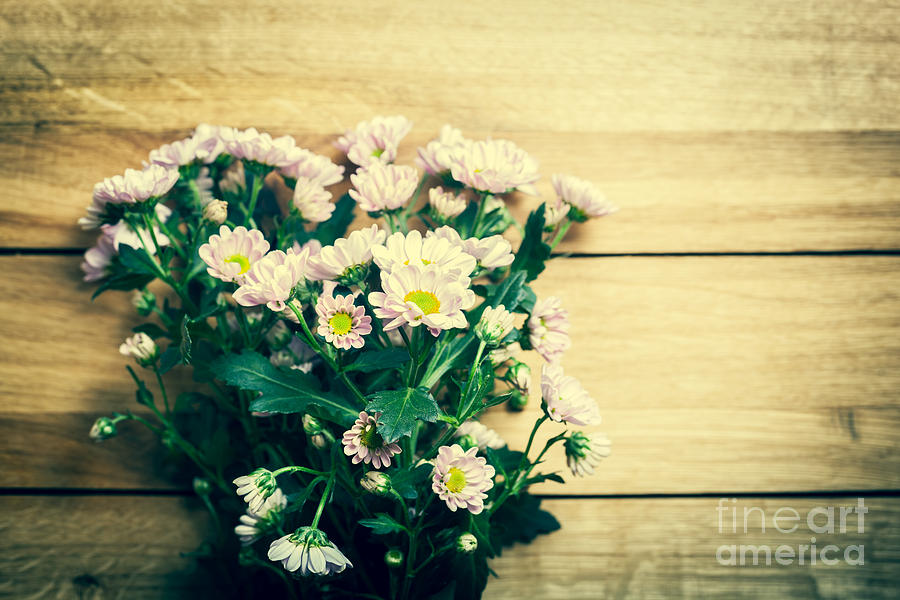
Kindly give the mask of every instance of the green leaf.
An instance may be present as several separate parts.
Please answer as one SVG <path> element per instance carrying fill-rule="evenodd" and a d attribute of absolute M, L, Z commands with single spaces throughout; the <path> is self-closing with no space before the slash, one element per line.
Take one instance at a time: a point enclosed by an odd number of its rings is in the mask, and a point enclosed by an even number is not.
<path fill-rule="evenodd" d="M 551 247 L 543 241 L 543 231 L 545 223 L 545 208 L 543 204 L 530 214 L 526 223 L 524 236 L 511 267 L 511 271 L 524 271 L 527 275 L 526 281 L 532 281 L 544 270 L 546 261 L 551 255 Z"/>
<path fill-rule="evenodd" d="M 144 323 L 133 328 L 132 331 L 136 333 L 144 333 L 156 340 L 164 337 L 168 337 L 168 333 L 158 325 L 154 323 Z"/>
<path fill-rule="evenodd" d="M 366 397 L 369 401 L 365 410 L 370 413 L 377 412 L 382 413 L 378 421 L 377 430 L 387 443 L 394 442 L 403 436 L 410 435 L 415 427 L 417 420 L 435 422 L 441 414 L 440 409 L 428 389 L 419 387 L 400 390 L 389 390 L 377 392 Z"/>
<path fill-rule="evenodd" d="M 359 411 L 340 396 L 319 392 L 316 379 L 297 370 L 283 371 L 276 368 L 264 356 L 246 349 L 240 354 L 229 354 L 214 361 L 211 365 L 211 370 L 218 378 L 235 387 L 242 389 L 261 392 L 261 396 L 253 401 L 249 407 L 251 411 L 279 413 L 294 413 L 307 412 L 310 406 L 315 406 L 324 411 L 323 417 L 340 424 L 351 424 L 357 417 Z"/>
<path fill-rule="evenodd" d="M 314 235 L 323 245 L 332 245 L 336 239 L 344 236 L 348 227 L 355 218 L 354 211 L 356 203 L 348 194 L 344 194 L 335 204 L 335 209 L 328 220 L 318 225 Z"/>
<path fill-rule="evenodd" d="M 370 372 L 395 368 L 405 364 L 411 360 L 408 350 L 401 348 L 391 348 L 382 350 L 362 352 L 354 362 L 344 367 L 344 371 L 353 371 Z"/>
<path fill-rule="evenodd" d="M 159 369 L 160 374 L 164 374 L 171 370 L 175 366 L 182 363 L 181 354 L 179 348 L 173 344 L 172 344 L 163 352 L 160 358 Z"/>
<path fill-rule="evenodd" d="M 529 478 L 524 482 L 524 486 L 529 486 L 536 483 L 540 483 L 546 481 L 552 481 L 557 483 L 564 484 L 565 480 L 559 474 L 554 472 L 555 473 L 544 473 L 538 474 Z"/>
<path fill-rule="evenodd" d="M 187 314 L 185 314 L 181 322 L 181 337 L 182 337 L 179 349 L 180 351 L 182 363 L 187 365 L 191 363 L 192 342 L 189 327 L 191 321 Z"/>
<path fill-rule="evenodd" d="M 98 288 L 92 295 L 92 300 L 107 290 L 129 291 L 135 289 L 141 289 L 155 279 L 154 275 L 136 274 L 125 271 L 117 274 L 114 274 L 102 281 Z"/>
<path fill-rule="evenodd" d="M 560 524 L 552 514 L 544 510 L 540 509 L 541 499 L 526 493 L 521 493 L 517 496 L 510 497 L 492 516 L 491 523 L 491 535 L 496 547 L 507 547 L 517 542 L 524 543 L 530 543 L 539 535 L 549 533 L 560 528 Z"/>
<path fill-rule="evenodd" d="M 371 528 L 376 535 L 384 535 L 394 533 L 405 532 L 406 528 L 391 517 L 385 513 L 377 513 L 375 519 L 362 519 L 358 521 L 360 525 Z"/>
<path fill-rule="evenodd" d="M 119 245 L 118 254 L 118 263 L 132 272 L 140 274 L 156 276 L 159 272 L 160 267 L 145 251 L 136 249 L 124 243 Z"/>
<path fill-rule="evenodd" d="M 537 300 L 536 294 L 529 285 L 523 285 L 520 293 L 518 302 L 515 310 L 518 312 L 531 313 Z"/>
<path fill-rule="evenodd" d="M 494 389 L 494 373 L 493 368 L 489 360 L 485 360 L 472 374 L 472 379 L 465 388 L 465 394 L 462 400 L 462 404 L 464 408 L 460 420 L 464 421 L 476 412 L 480 411 L 483 407 L 483 399 Z"/>
<path fill-rule="evenodd" d="M 403 469 L 391 474 L 391 487 L 404 498 L 412 500 L 418 496 L 417 488 L 428 479 L 432 472 L 432 467 L 428 464 L 422 464 L 417 466 L 413 466 Z"/>

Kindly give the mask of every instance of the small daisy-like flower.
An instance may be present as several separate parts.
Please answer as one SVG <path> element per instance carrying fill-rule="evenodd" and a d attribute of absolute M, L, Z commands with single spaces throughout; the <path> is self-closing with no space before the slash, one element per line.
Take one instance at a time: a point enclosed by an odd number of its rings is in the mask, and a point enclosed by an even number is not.
<path fill-rule="evenodd" d="M 370 121 L 360 122 L 354 130 L 349 130 L 336 141 L 335 146 L 347 155 L 351 162 L 362 167 L 367 167 L 375 163 L 387 164 L 395 160 L 399 143 L 408 133 L 412 127 L 412 122 L 400 115 L 389 117 L 378 116 Z"/>
<path fill-rule="evenodd" d="M 362 337 L 372 332 L 371 317 L 365 314 L 365 307 L 354 305 L 354 298 L 353 294 L 334 296 L 324 293 L 319 296 L 316 307 L 319 323 L 317 333 L 324 337 L 326 341 L 341 349 L 362 348 L 365 343 Z"/>
<path fill-rule="evenodd" d="M 562 308 L 560 300 L 556 296 L 537 301 L 527 322 L 529 333 L 529 341 L 533 349 L 539 353 L 546 361 L 551 362 L 557 361 L 565 351 L 571 347 L 571 341 L 568 333 L 570 326 L 568 315 L 568 311 Z"/>
<path fill-rule="evenodd" d="M 417 151 L 416 164 L 431 175 L 441 175 L 450 172 L 454 154 L 465 148 L 470 141 L 464 138 L 460 130 L 446 123 L 441 129 L 438 139 L 429 142 L 424 148 L 420 147 Z"/>
<path fill-rule="evenodd" d="M 109 269 L 113 257 L 116 253 L 112 238 L 103 234 L 98 237 L 96 244 L 85 252 L 84 259 L 81 265 L 81 269 L 85 272 L 84 281 L 96 281 L 105 278 L 109 273 Z"/>
<path fill-rule="evenodd" d="M 152 234 L 145 228 L 132 229 L 125 221 L 120 221 L 114 225 L 106 224 L 101 226 L 102 234 L 110 239 L 116 252 L 122 244 L 138 249 L 145 249 L 152 254 L 156 254 L 156 245 L 163 247 L 170 245 L 170 239 L 162 233 L 158 226 L 154 225 Z M 169 215 L 171 211 L 163 205 L 157 205 L 157 214 Z"/>
<path fill-rule="evenodd" d="M 287 153 L 285 159 L 279 168 L 280 173 L 286 178 L 297 180 L 304 178 L 316 183 L 323 187 L 329 186 L 339 182 L 343 179 L 344 167 L 333 163 L 328 157 L 314 153 L 304 148 L 295 147 Z"/>
<path fill-rule="evenodd" d="M 269 559 L 273 561 L 281 561 L 283 566 L 287 571 L 294 572 L 299 569 L 302 576 L 317 575 L 329 575 L 342 572 L 353 565 L 327 537 L 322 531 L 309 527 L 301 527 L 291 534 L 282 537 L 272 542 L 267 554 Z"/>
<path fill-rule="evenodd" d="M 499 449 L 506 446 L 506 442 L 502 439 L 496 431 L 473 419 L 469 419 L 460 425 L 460 426 L 454 433 L 454 438 L 460 438 L 466 436 L 471 436 L 474 440 L 478 448 L 483 451 L 487 448 L 495 449 Z"/>
<path fill-rule="evenodd" d="M 258 230 L 248 230 L 243 226 L 238 226 L 232 231 L 229 227 L 222 225 L 219 230 L 219 234 L 212 235 L 207 242 L 198 249 L 199 256 L 207 265 L 209 275 L 226 282 L 242 283 L 253 266 L 265 256 L 269 249 L 269 243 L 265 240 L 262 232 Z"/>
<path fill-rule="evenodd" d="M 495 367 L 512 358 L 515 358 L 522 350 L 521 346 L 517 341 L 493 350 L 489 354 L 489 358 Z"/>
<path fill-rule="evenodd" d="M 550 229 L 550 230 L 566 218 L 570 210 L 570 206 L 558 199 L 555 201 L 549 201 L 544 203 L 545 209 L 544 215 L 545 217 L 545 227 Z"/>
<path fill-rule="evenodd" d="M 466 197 L 462 194 L 456 195 L 452 192 L 448 191 L 445 192 L 442 187 L 434 187 L 429 190 L 429 202 L 431 215 L 442 222 L 444 222 L 460 214 L 464 211 L 468 204 Z"/>
<path fill-rule="evenodd" d="M 476 455 L 478 448 L 474 447 L 465 452 L 458 444 L 439 447 L 432 476 L 432 489 L 447 505 L 453 513 L 459 508 L 468 510 L 473 514 L 480 514 L 484 507 L 483 501 L 487 498 L 487 491 L 493 487 L 494 467 L 487 464 L 486 459 Z"/>
<path fill-rule="evenodd" d="M 260 536 L 273 527 L 276 522 L 280 521 L 282 511 L 287 505 L 287 499 L 280 488 L 276 488 L 272 494 L 263 503 L 258 511 L 247 509 L 246 513 L 239 518 L 240 524 L 234 527 L 234 531 L 242 545 L 247 546 L 258 540 Z"/>
<path fill-rule="evenodd" d="M 575 222 L 583 222 L 589 219 L 608 215 L 618 210 L 615 206 L 608 202 L 603 193 L 592 183 L 574 176 L 554 174 L 552 178 L 552 184 L 560 200 L 571 207 L 569 211 L 569 217 Z"/>
<path fill-rule="evenodd" d="M 407 166 L 387 165 L 379 163 L 374 163 L 363 169 L 358 171 L 349 177 L 355 189 L 350 189 L 349 194 L 359 205 L 364 211 L 371 212 L 390 211 L 402 208 L 409 202 L 418 184 L 418 173 L 414 167 Z"/>
<path fill-rule="evenodd" d="M 442 226 L 426 234 L 426 238 L 435 237 L 448 240 L 452 244 L 460 246 L 465 252 L 475 258 L 479 267 L 490 270 L 510 265 L 514 259 L 511 244 L 499 234 L 480 239 L 474 236 L 463 240 L 455 229 L 449 226 Z"/>
<path fill-rule="evenodd" d="M 264 304 L 271 310 L 278 312 L 287 309 L 286 302 L 291 296 L 294 288 L 306 276 L 309 254 L 306 249 L 297 254 L 292 248 L 285 252 L 278 250 L 269 253 L 255 263 L 245 275 L 240 287 L 233 293 L 234 301 L 243 306 L 256 306 Z"/>
<path fill-rule="evenodd" d="M 210 176 L 210 171 L 208 167 L 201 167 L 195 181 L 199 195 L 198 199 L 201 207 L 204 207 L 215 199 L 213 194 L 213 190 L 215 183 Z"/>
<path fill-rule="evenodd" d="M 565 422 L 580 426 L 594 425 L 600 422 L 599 408 L 575 377 L 565 375 L 563 369 L 558 363 L 544 365 L 542 372 L 542 396 L 546 406 L 546 415 L 555 422 Z"/>
<path fill-rule="evenodd" d="M 384 439 L 377 431 L 377 419 L 381 416 L 381 412 L 370 415 L 366 412 L 362 411 L 352 427 L 344 433 L 341 440 L 344 447 L 344 453 L 348 456 L 352 456 L 352 464 L 363 462 L 371 465 L 377 469 L 390 466 L 392 462 L 391 457 L 401 452 L 400 446 L 396 443 L 385 443 Z"/>
<path fill-rule="evenodd" d="M 398 267 L 411 264 L 428 265 L 433 264 L 448 272 L 455 272 L 465 286 L 469 285 L 468 277 L 476 267 L 475 259 L 463 251 L 462 247 L 445 239 L 434 236 L 423 238 L 419 231 L 414 230 L 406 234 L 398 232 L 388 237 L 384 246 L 377 246 L 372 249 L 374 261 L 383 272 L 389 272 Z"/>
<path fill-rule="evenodd" d="M 159 348 L 153 339 L 142 331 L 128 338 L 120 346 L 119 350 L 122 355 L 131 357 L 135 359 L 139 365 L 146 367 L 154 363 L 159 355 Z"/>
<path fill-rule="evenodd" d="M 391 479 L 387 474 L 374 471 L 368 471 L 365 475 L 359 482 L 360 486 L 367 492 L 377 496 L 385 496 L 389 494 L 391 490 Z"/>
<path fill-rule="evenodd" d="M 498 194 L 516 189 L 531 194 L 535 193 L 533 185 L 539 177 L 537 162 L 512 142 L 507 140 L 487 140 L 469 143 L 452 155 L 451 173 L 454 179 L 477 191 Z"/>
<path fill-rule="evenodd" d="M 258 513 L 267 499 L 274 493 L 277 488 L 276 479 L 272 472 L 264 468 L 258 468 L 249 475 L 237 477 L 232 483 L 237 487 L 236 493 L 248 504 L 250 510 Z"/>
<path fill-rule="evenodd" d="M 187 165 L 197 160 L 208 162 L 209 155 L 221 144 L 217 136 L 192 136 L 192 137 L 166 144 L 150 152 L 149 159 L 151 164 L 157 164 L 170 169 L 176 169 L 180 166 Z"/>
<path fill-rule="evenodd" d="M 389 331 L 404 325 L 416 326 L 425 325 L 435 337 L 442 330 L 467 327 L 467 322 L 463 310 L 467 310 L 475 304 L 475 293 L 462 284 L 456 272 L 446 272 L 436 265 L 410 265 L 394 268 L 390 273 L 382 272 L 381 281 L 383 292 L 371 292 L 368 297 L 376 316 L 385 321 L 384 330 Z"/>
<path fill-rule="evenodd" d="M 208 164 L 214 162 L 225 150 L 223 142 L 220 133 L 222 127 L 203 123 L 198 125 L 194 131 L 192 137 L 196 142 L 198 149 L 197 158 Z M 230 130 L 231 128 L 223 128 Z M 202 151 L 206 151 L 204 155 Z"/>
<path fill-rule="evenodd" d="M 312 222 L 320 222 L 327 221 L 331 216 L 336 206 L 331 202 L 332 194 L 324 189 L 320 184 L 306 177 L 300 177 L 297 181 L 293 196 L 293 205 L 305 221 Z"/>
<path fill-rule="evenodd" d="M 223 127 L 218 131 L 226 152 L 236 158 L 270 167 L 279 167 L 286 163 L 289 153 L 297 146 L 292 136 L 284 136 L 274 139 L 269 133 L 261 133 L 254 128 L 241 131 L 236 129 Z"/>
<path fill-rule="evenodd" d="M 336 240 L 333 246 L 326 246 L 310 260 L 310 269 L 309 278 L 315 280 L 333 280 L 345 285 L 352 285 L 364 278 L 373 257 L 372 251 L 373 247 L 384 243 L 386 233 L 375 224 L 368 228 L 350 233 L 347 237 Z"/>
<path fill-rule="evenodd" d="M 593 475 L 594 467 L 611 454 L 611 441 L 602 433 L 589 437 L 581 432 L 575 432 L 564 441 L 567 463 L 573 475 L 578 476 Z"/>
<path fill-rule="evenodd" d="M 486 307 L 479 321 L 475 327 L 475 332 L 478 338 L 491 346 L 496 346 L 511 332 L 515 316 L 502 305 L 495 307 Z"/>
<path fill-rule="evenodd" d="M 171 169 L 156 164 L 152 164 L 141 171 L 127 169 L 125 175 L 125 185 L 134 202 L 140 202 L 165 195 L 174 185 L 178 181 L 179 175 L 177 169 Z"/>

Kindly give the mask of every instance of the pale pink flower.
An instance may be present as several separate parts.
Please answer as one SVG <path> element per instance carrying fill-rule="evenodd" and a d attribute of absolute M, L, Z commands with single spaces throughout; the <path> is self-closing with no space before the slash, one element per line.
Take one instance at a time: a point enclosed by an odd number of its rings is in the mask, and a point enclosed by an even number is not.
<path fill-rule="evenodd" d="M 544 215 L 545 217 L 545 227 L 553 227 L 560 223 L 567 215 L 570 209 L 569 205 L 557 198 L 555 201 L 548 201 L 544 203 L 545 209 Z"/>
<path fill-rule="evenodd" d="M 477 259 L 478 266 L 489 270 L 509 266 L 515 259 L 510 242 L 500 235 L 494 235 L 482 239 L 474 238 L 469 238 L 465 240 L 465 251 Z"/>
<path fill-rule="evenodd" d="M 192 137 L 195 141 L 198 149 L 197 158 L 208 164 L 214 162 L 218 156 L 224 152 L 225 148 L 220 133 L 221 130 L 232 130 L 234 128 L 209 125 L 204 123 L 197 126 L 193 133 Z M 204 155 L 201 151 L 205 151 Z"/>
<path fill-rule="evenodd" d="M 153 339 L 145 333 L 139 332 L 128 338 L 120 346 L 119 350 L 122 355 L 134 358 L 141 366 L 147 366 L 153 363 L 159 355 L 159 348 Z"/>
<path fill-rule="evenodd" d="M 320 294 L 315 308 L 319 322 L 317 333 L 324 337 L 326 341 L 341 349 L 362 348 L 365 342 L 362 336 L 367 335 L 372 332 L 371 317 L 365 314 L 365 307 L 354 305 L 354 296 L 350 294 L 345 296 L 332 296 L 330 292 Z"/>
<path fill-rule="evenodd" d="M 498 194 L 517 189 L 526 193 L 535 194 L 533 184 L 539 178 L 537 162 L 512 142 L 507 140 L 486 140 L 471 143 L 454 153 L 452 157 L 451 172 L 454 179 L 478 191 Z"/>
<path fill-rule="evenodd" d="M 308 527 L 300 527 L 295 532 L 277 539 L 271 543 L 267 555 L 271 561 L 280 561 L 285 569 L 290 572 L 300 571 L 300 576 L 307 576 L 311 575 L 324 576 L 343 572 L 348 567 L 354 566 L 334 543 L 330 542 L 324 532 Z"/>
<path fill-rule="evenodd" d="M 265 240 L 262 232 L 258 230 L 249 230 L 241 225 L 232 230 L 223 224 L 219 230 L 219 234 L 212 235 L 207 242 L 198 249 L 199 256 L 207 265 L 209 275 L 226 282 L 242 283 L 250 270 L 269 250 L 269 243 Z"/>
<path fill-rule="evenodd" d="M 535 302 L 533 310 L 527 323 L 529 331 L 529 341 L 532 347 L 536 351 L 548 362 L 556 362 L 571 346 L 569 331 L 570 325 L 568 317 L 568 311 L 562 308 L 560 300 L 554 296 Z"/>
<path fill-rule="evenodd" d="M 357 282 L 364 276 L 373 257 L 373 247 L 383 244 L 386 233 L 375 224 L 368 228 L 352 232 L 345 238 L 341 238 L 335 241 L 334 245 L 323 247 L 317 255 L 311 258 L 309 278 L 313 280 L 334 280 L 344 284 L 349 285 Z"/>
<path fill-rule="evenodd" d="M 569 423 L 580 426 L 595 425 L 600 423 L 599 409 L 596 403 L 584 389 L 578 380 L 574 377 L 565 375 L 560 363 L 550 363 L 544 365 L 542 369 L 541 386 L 542 396 L 545 403 L 547 416 L 554 421 Z"/>
<path fill-rule="evenodd" d="M 297 181 L 293 196 L 293 204 L 305 221 L 312 222 L 320 222 L 327 221 L 331 216 L 335 208 L 334 204 L 330 201 L 332 194 L 324 189 L 320 184 L 305 177 L 300 177 Z"/>
<path fill-rule="evenodd" d="M 116 253 L 112 238 L 102 233 L 97 239 L 96 245 L 88 249 L 85 253 L 81 268 L 85 272 L 84 281 L 96 281 L 105 278 L 109 273 L 109 269 L 113 257 Z"/>
<path fill-rule="evenodd" d="M 175 184 L 178 180 L 179 176 L 177 169 L 170 169 L 153 163 L 141 171 L 127 169 L 124 176 L 126 188 L 134 202 L 140 202 L 165 195 Z"/>
<path fill-rule="evenodd" d="M 234 195 L 243 195 L 246 190 L 246 176 L 242 161 L 235 161 L 228 169 L 221 178 L 219 182 L 219 188 L 221 192 Z"/>
<path fill-rule="evenodd" d="M 464 150 L 465 146 L 471 142 L 464 137 L 459 129 L 452 127 L 446 123 L 441 129 L 438 139 L 431 141 L 423 148 L 418 148 L 415 161 L 417 165 L 430 174 L 439 175 L 450 171 L 454 154 L 460 150 Z"/>
<path fill-rule="evenodd" d="M 412 127 L 412 122 L 400 115 L 389 117 L 378 116 L 369 121 L 360 122 L 354 130 L 349 130 L 336 141 L 335 146 L 347 155 L 351 162 L 362 167 L 367 167 L 374 163 L 388 164 L 396 160 L 397 148 L 402 138 L 406 136 Z"/>
<path fill-rule="evenodd" d="M 269 253 L 255 263 L 244 276 L 243 284 L 233 293 L 234 301 L 243 306 L 255 306 L 264 304 L 272 311 L 280 312 L 287 308 L 286 302 L 291 297 L 294 287 L 306 277 L 309 255 L 307 249 L 296 254 L 292 248 L 286 252 L 276 250 Z"/>
<path fill-rule="evenodd" d="M 199 194 L 199 200 L 200 206 L 204 207 L 214 200 L 213 191 L 214 183 L 213 179 L 209 176 L 210 172 L 209 167 L 201 167 L 195 181 Z"/>
<path fill-rule="evenodd" d="M 310 259 L 311 258 L 318 255 L 321 251 L 323 247 L 321 242 L 317 238 L 312 238 L 306 242 L 302 245 L 295 241 L 293 247 L 296 253 L 298 253 L 304 249 L 309 248 Z"/>
<path fill-rule="evenodd" d="M 368 297 L 376 316 L 385 321 L 384 330 L 389 331 L 404 325 L 416 326 L 425 325 L 433 336 L 438 336 L 441 330 L 467 327 L 467 322 L 463 310 L 467 310 L 475 304 L 475 293 L 462 284 L 456 272 L 446 272 L 436 265 L 410 265 L 394 268 L 390 273 L 381 272 L 381 281 L 383 292 L 371 292 Z"/>
<path fill-rule="evenodd" d="M 605 458 L 611 454 L 611 442 L 605 434 L 600 433 L 588 436 L 581 432 L 577 431 L 565 440 L 564 444 L 567 463 L 573 475 L 578 476 L 592 475 L 596 466 Z"/>
<path fill-rule="evenodd" d="M 493 487 L 494 467 L 487 464 L 486 458 L 477 456 L 478 446 L 465 451 L 457 443 L 451 446 L 441 446 L 436 457 L 432 477 L 432 490 L 454 512 L 460 508 L 468 510 L 471 514 L 480 514 L 484 508 L 484 500 L 488 497 L 486 492 Z"/>
<path fill-rule="evenodd" d="M 355 189 L 350 189 L 349 194 L 359 205 L 364 211 L 371 212 L 390 211 L 404 207 L 410 200 L 418 184 L 418 173 L 415 168 L 407 166 L 387 165 L 379 163 L 374 163 L 349 176 Z"/>
<path fill-rule="evenodd" d="M 273 167 L 279 167 L 287 163 L 289 154 L 296 148 L 296 144 L 292 136 L 283 136 L 273 139 L 269 133 L 261 133 L 254 128 L 250 128 L 242 131 L 235 129 L 222 127 L 219 132 L 226 152 L 236 158 Z"/>
<path fill-rule="evenodd" d="M 510 359 L 514 358 L 520 354 L 522 350 L 521 346 L 518 342 L 514 342 L 508 345 L 492 350 L 489 354 L 489 359 L 495 367 L 500 365 Z"/>
<path fill-rule="evenodd" d="M 491 346 L 496 346 L 512 331 L 515 315 L 507 310 L 503 305 L 496 307 L 489 306 L 485 308 L 479 321 L 475 327 L 475 331 L 478 338 Z"/>
<path fill-rule="evenodd" d="M 293 147 L 287 154 L 279 169 L 283 176 L 292 179 L 297 180 L 304 178 L 316 183 L 323 187 L 330 186 L 343 180 L 344 166 L 334 164 L 328 157 L 314 153 L 301 147 Z"/>
<path fill-rule="evenodd" d="M 377 469 L 390 466 L 392 462 L 391 457 L 401 452 L 400 446 L 396 443 L 385 443 L 384 439 L 377 431 L 376 424 L 382 413 L 378 412 L 371 415 L 362 411 L 352 427 L 343 434 L 342 439 L 345 454 L 352 457 L 352 464 L 366 463 Z"/>
<path fill-rule="evenodd" d="M 150 152 L 149 159 L 151 164 L 157 164 L 170 169 L 176 169 L 181 166 L 190 164 L 197 160 L 201 160 L 205 162 L 212 162 L 208 158 L 215 149 L 221 144 L 217 136 L 204 135 L 200 136 L 195 136 L 167 144 Z"/>
<path fill-rule="evenodd" d="M 419 231 L 414 230 L 406 234 L 398 232 L 388 236 L 384 246 L 373 247 L 372 252 L 374 261 L 383 272 L 389 272 L 398 267 L 411 264 L 424 265 L 435 264 L 448 273 L 455 272 L 464 281 L 463 285 L 469 286 L 468 277 L 476 267 L 475 259 L 463 251 L 462 247 L 448 240 L 434 236 L 423 238 Z"/>
<path fill-rule="evenodd" d="M 146 228 L 140 227 L 134 230 L 123 220 L 113 225 L 107 224 L 101 226 L 102 234 L 111 240 L 115 251 L 118 253 L 121 243 L 136 249 L 145 249 L 152 254 L 156 254 L 156 245 L 163 247 L 170 245 L 170 239 L 163 233 L 157 225 L 153 225 L 153 235 Z M 166 222 L 172 212 L 169 208 L 162 204 L 157 204 L 154 208 L 158 221 Z M 157 240 L 155 245 L 153 240 L 154 236 Z"/>
<path fill-rule="evenodd" d="M 506 446 L 506 442 L 501 438 L 497 432 L 474 419 L 469 419 L 460 425 L 460 427 L 454 432 L 453 437 L 458 438 L 465 436 L 471 436 L 480 450 L 485 451 L 487 447 L 495 450 Z"/>
<path fill-rule="evenodd" d="M 614 212 L 618 209 L 608 201 L 603 193 L 591 182 L 569 175 L 553 174 L 552 179 L 552 184 L 560 200 L 574 208 L 573 220 L 580 221 L 605 216 Z"/>
<path fill-rule="evenodd" d="M 429 190 L 429 203 L 431 207 L 432 213 L 440 219 L 444 220 L 452 218 L 462 213 L 467 206 L 468 202 L 466 198 L 463 194 L 456 195 L 449 191 L 445 192 L 441 187 L 434 187 Z"/>
<path fill-rule="evenodd" d="M 253 544 L 279 517 L 281 512 L 287 507 L 287 498 L 279 487 L 262 503 L 258 511 L 254 511 L 248 508 L 245 514 L 239 518 L 240 524 L 234 527 L 234 531 L 243 546 Z"/>

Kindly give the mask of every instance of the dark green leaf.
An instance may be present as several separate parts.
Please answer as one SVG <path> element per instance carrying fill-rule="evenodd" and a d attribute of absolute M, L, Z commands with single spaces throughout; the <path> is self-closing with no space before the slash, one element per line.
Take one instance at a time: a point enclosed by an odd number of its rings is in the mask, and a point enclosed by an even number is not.
<path fill-rule="evenodd" d="M 372 529 L 375 534 L 382 535 L 393 533 L 406 532 L 406 528 L 391 517 L 385 513 L 377 513 L 376 518 L 370 519 L 363 519 L 359 520 L 359 524 Z"/>
<path fill-rule="evenodd" d="M 154 275 L 136 274 L 124 271 L 117 274 L 114 274 L 102 281 L 97 290 L 92 294 L 92 300 L 107 290 L 112 290 L 127 291 L 135 289 L 141 289 L 155 279 Z"/>
<path fill-rule="evenodd" d="M 551 247 L 543 241 L 543 233 L 545 222 L 545 208 L 543 204 L 530 214 L 526 223 L 524 236 L 511 267 L 511 271 L 524 271 L 527 275 L 526 281 L 532 281 L 544 270 L 546 261 L 551 255 Z"/>
<path fill-rule="evenodd" d="M 348 194 L 344 194 L 335 204 L 335 209 L 328 220 L 318 225 L 315 232 L 315 237 L 324 245 L 332 245 L 336 239 L 344 236 L 347 229 L 354 219 L 354 210 L 356 203 Z"/>
<path fill-rule="evenodd" d="M 126 244 L 120 244 L 118 251 L 118 264 L 134 273 L 149 275 L 156 275 L 159 271 L 159 267 L 155 260 L 149 257 L 145 251 L 136 249 Z"/>
<path fill-rule="evenodd" d="M 487 584 L 490 571 L 488 564 L 488 555 L 479 539 L 479 546 L 474 553 L 456 553 L 453 558 L 452 569 L 455 579 L 454 600 L 479 600 Z"/>
<path fill-rule="evenodd" d="M 542 500 L 528 493 L 522 493 L 517 496 L 510 497 L 492 516 L 492 525 L 491 534 L 496 546 L 503 547 L 509 546 L 516 542 L 529 543 L 539 535 L 549 533 L 560 528 L 559 523 L 553 515 L 539 508 Z"/>
<path fill-rule="evenodd" d="M 175 366 L 181 363 L 181 354 L 179 348 L 172 344 L 163 352 L 160 358 L 159 370 L 160 374 L 164 374 L 171 370 Z"/>
<path fill-rule="evenodd" d="M 407 499 L 414 499 L 418 496 L 417 488 L 428 479 L 432 472 L 432 467 L 427 464 L 422 464 L 397 471 L 396 473 L 391 474 L 391 487 L 403 497 Z"/>
<path fill-rule="evenodd" d="M 388 348 L 390 349 L 362 352 L 354 362 L 344 367 L 344 371 L 353 371 L 370 372 L 395 368 L 405 364 L 411 360 L 409 352 L 405 349 L 401 348 Z"/>
<path fill-rule="evenodd" d="M 494 389 L 494 373 L 493 368 L 489 360 L 485 360 L 472 374 L 472 380 L 465 386 L 465 393 L 462 401 L 464 409 L 460 418 L 461 421 L 468 419 L 470 415 L 483 409 L 483 399 Z"/>
<path fill-rule="evenodd" d="M 407 388 L 402 390 L 389 390 L 377 392 L 367 396 L 368 402 L 366 409 L 369 413 L 378 412 L 382 413 L 378 421 L 377 430 L 387 443 L 393 442 L 404 436 L 410 435 L 415 427 L 417 420 L 435 422 L 441 414 L 440 409 L 427 388 Z"/>
<path fill-rule="evenodd" d="M 190 364 L 191 362 L 192 341 L 189 329 L 190 320 L 187 314 L 185 314 L 182 320 L 180 329 L 181 333 L 181 341 L 179 351 L 180 349 L 181 359 L 183 364 Z"/>
<path fill-rule="evenodd" d="M 520 312 L 531 313 L 537 300 L 536 295 L 530 286 L 526 285 L 523 285 L 520 293 L 518 302 L 516 306 L 516 311 Z"/>
<path fill-rule="evenodd" d="M 524 484 L 526 487 L 533 484 L 542 482 L 547 481 L 552 481 L 557 483 L 564 484 L 565 480 L 557 473 L 547 473 L 545 474 L 538 474 L 527 479 Z"/>
<path fill-rule="evenodd" d="M 154 323 L 144 323 L 133 328 L 132 331 L 136 333 L 145 333 L 155 340 L 164 337 L 168 337 L 168 333 L 158 325 Z"/>

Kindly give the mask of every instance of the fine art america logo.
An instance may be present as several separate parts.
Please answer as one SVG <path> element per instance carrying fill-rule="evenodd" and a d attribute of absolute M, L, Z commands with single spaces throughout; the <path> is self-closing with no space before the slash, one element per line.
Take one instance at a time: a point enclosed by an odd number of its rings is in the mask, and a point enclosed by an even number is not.
<path fill-rule="evenodd" d="M 817 544 L 816 535 L 831 535 L 851 533 L 863 534 L 865 530 L 865 516 L 869 509 L 865 506 L 863 498 L 857 498 L 857 505 L 818 506 L 811 509 L 804 515 L 793 507 L 785 506 L 770 511 L 758 506 L 739 506 L 737 498 L 721 498 L 716 506 L 718 534 L 731 536 L 743 534 L 789 535 L 799 532 L 801 536 L 805 533 L 809 536 L 808 542 L 796 545 L 780 544 L 722 544 L 716 550 L 717 563 L 724 566 L 772 565 L 773 561 L 778 565 L 836 565 L 841 562 L 851 565 L 865 565 L 865 548 L 863 544 L 836 545 L 831 543 L 824 545 Z M 848 519 L 855 516 L 855 526 L 848 527 Z"/>

